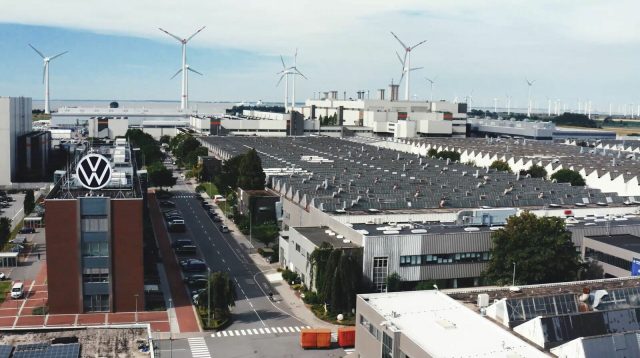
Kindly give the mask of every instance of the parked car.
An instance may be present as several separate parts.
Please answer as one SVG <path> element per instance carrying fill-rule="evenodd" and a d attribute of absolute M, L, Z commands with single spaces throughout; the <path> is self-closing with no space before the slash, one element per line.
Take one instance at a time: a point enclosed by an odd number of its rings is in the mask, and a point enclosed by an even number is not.
<path fill-rule="evenodd" d="M 28 227 L 24 227 L 19 230 L 20 235 L 21 234 L 31 234 L 36 233 L 36 232 L 35 228 Z"/>
<path fill-rule="evenodd" d="M 220 227 L 220 231 L 223 233 L 228 233 L 230 232 L 229 228 L 225 225 L 221 225 Z"/>
<path fill-rule="evenodd" d="M 207 279 L 207 276 L 202 274 L 195 274 L 185 277 L 183 281 L 187 284 L 192 281 L 194 280 L 203 279 Z"/>
<path fill-rule="evenodd" d="M 23 297 L 24 295 L 24 283 L 22 282 L 17 282 L 15 283 L 14 283 L 11 290 L 11 294 L 10 294 L 12 299 L 19 299 Z"/>
<path fill-rule="evenodd" d="M 16 244 L 23 245 L 27 243 L 27 238 L 23 236 L 19 236 L 10 241 L 11 243 Z"/>
<path fill-rule="evenodd" d="M 212 221 L 217 222 L 222 222 L 222 219 L 218 216 L 214 216 L 213 218 L 212 216 Z"/>
<path fill-rule="evenodd" d="M 21 253 L 25 248 L 24 246 L 19 244 L 15 244 L 10 250 L 12 252 L 16 252 Z"/>
<path fill-rule="evenodd" d="M 207 287 L 208 281 L 206 278 L 201 278 L 197 279 L 189 280 L 187 283 L 190 289 L 194 290 L 201 289 Z"/>
<path fill-rule="evenodd" d="M 180 215 L 173 215 L 165 218 L 168 224 L 170 224 L 177 220 L 185 221 L 184 220 L 184 218 Z"/>
<path fill-rule="evenodd" d="M 182 246 L 189 245 L 193 245 L 193 243 L 191 240 L 185 239 L 180 239 L 173 241 L 171 245 L 174 249 Z"/>
<path fill-rule="evenodd" d="M 171 232 L 185 232 L 186 230 L 186 225 L 184 224 L 184 220 L 178 219 L 173 219 L 173 220 L 169 222 L 168 229 Z"/>
<path fill-rule="evenodd" d="M 175 253 L 178 255 L 195 255 L 197 252 L 197 247 L 194 245 L 185 245 L 175 248 Z"/>
<path fill-rule="evenodd" d="M 184 272 L 203 272 L 207 270 L 207 266 L 206 265 L 203 261 L 196 259 L 186 259 L 188 260 L 182 260 L 180 263 L 181 266 Z"/>
<path fill-rule="evenodd" d="M 162 200 L 164 201 L 160 201 L 160 205 L 166 207 L 175 207 L 175 203 L 172 201 L 166 200 Z"/>

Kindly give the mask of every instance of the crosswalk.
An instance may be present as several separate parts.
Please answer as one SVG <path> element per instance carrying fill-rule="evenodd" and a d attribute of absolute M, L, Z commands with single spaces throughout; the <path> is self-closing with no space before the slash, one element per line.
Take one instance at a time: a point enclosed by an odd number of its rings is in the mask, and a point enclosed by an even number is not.
<path fill-rule="evenodd" d="M 191 194 L 189 195 L 175 195 L 171 198 L 184 198 L 186 199 L 191 198 L 195 198 L 196 196 L 195 194 Z"/>
<path fill-rule="evenodd" d="M 211 356 L 205 341 L 204 337 L 197 337 L 193 338 L 188 338 L 188 342 L 192 355 L 192 357 L 197 358 L 211 358 Z"/>
<path fill-rule="evenodd" d="M 311 328 L 308 326 L 292 326 L 288 327 L 266 327 L 249 329 L 227 330 L 218 332 L 211 334 L 211 337 L 218 338 L 241 336 L 263 335 L 268 334 L 292 334 L 299 333 L 302 329 Z"/>

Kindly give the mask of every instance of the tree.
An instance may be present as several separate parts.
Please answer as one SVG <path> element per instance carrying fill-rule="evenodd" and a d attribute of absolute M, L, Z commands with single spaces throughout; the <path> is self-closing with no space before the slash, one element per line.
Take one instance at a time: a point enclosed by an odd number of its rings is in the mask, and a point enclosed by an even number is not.
<path fill-rule="evenodd" d="M 489 168 L 491 169 L 495 169 L 499 171 L 505 171 L 510 173 L 512 172 L 510 166 L 505 161 L 499 160 L 495 160 L 490 166 Z"/>
<path fill-rule="evenodd" d="M 144 156 L 144 160 L 146 164 L 153 163 L 159 161 L 163 158 L 163 154 L 160 150 L 158 143 L 156 141 L 150 134 L 146 133 L 139 129 L 130 129 L 125 133 L 125 137 L 134 145 L 140 148 Z"/>
<path fill-rule="evenodd" d="M 316 289 L 324 287 L 324 282 L 327 263 L 331 254 L 333 250 L 333 246 L 327 242 L 322 242 L 322 244 L 312 252 L 308 261 L 309 265 L 311 265 L 310 276 L 310 283 L 311 287 L 316 287 Z"/>
<path fill-rule="evenodd" d="M 436 281 L 432 280 L 428 280 L 424 281 L 421 281 L 415 286 L 414 290 L 431 290 L 435 289 L 434 285 L 436 285 Z"/>
<path fill-rule="evenodd" d="M 4 244 L 10 235 L 11 231 L 11 219 L 10 219 L 6 217 L 1 217 L 0 220 L 0 243 Z"/>
<path fill-rule="evenodd" d="M 160 187 L 171 187 L 175 185 L 177 178 L 173 177 L 172 171 L 168 169 L 160 162 L 156 162 L 151 165 L 147 166 L 147 168 L 149 179 L 152 185 Z"/>
<path fill-rule="evenodd" d="M 162 144 L 170 144 L 171 138 L 169 135 L 162 135 L 160 138 L 159 142 Z"/>
<path fill-rule="evenodd" d="M 527 170 L 523 171 L 524 175 L 529 175 L 533 178 L 546 178 L 547 174 L 547 171 L 542 167 L 537 165 L 533 165 Z"/>
<path fill-rule="evenodd" d="M 253 148 L 244 155 L 239 164 L 238 171 L 237 187 L 247 190 L 263 190 L 265 186 L 265 180 L 266 176 L 263 170 L 260 158 L 255 150 Z"/>
<path fill-rule="evenodd" d="M 510 217 L 503 228 L 492 233 L 493 246 L 490 259 L 484 275 L 488 281 L 498 284 L 511 284 L 515 262 L 516 268 L 516 282 L 522 284 L 531 284 L 572 281 L 576 279 L 580 267 L 579 256 L 571 240 L 571 232 L 567 230 L 562 219 L 555 217 L 545 217 L 539 218 L 526 210 L 522 215 Z"/>
<path fill-rule="evenodd" d="M 223 193 L 227 193 L 236 189 L 237 187 L 238 175 L 238 171 L 240 163 L 244 155 L 239 155 L 226 160 L 222 165 L 220 174 L 214 177 L 214 183 L 218 189 Z"/>
<path fill-rule="evenodd" d="M 597 260 L 592 259 L 588 259 L 588 260 L 582 263 L 579 273 L 579 280 L 587 280 L 600 279 L 604 278 L 604 271 L 602 267 Z"/>
<path fill-rule="evenodd" d="M 263 244 L 268 247 L 278 238 L 279 234 L 279 228 L 276 224 L 271 222 L 272 223 L 265 223 L 258 225 L 254 226 L 251 230 L 252 237 Z"/>
<path fill-rule="evenodd" d="M 188 155 L 184 158 L 183 163 L 185 167 L 190 168 L 194 167 L 197 163 L 198 159 L 198 157 L 203 156 L 207 156 L 208 154 L 208 150 L 207 148 L 203 146 L 199 146 L 187 154 Z"/>
<path fill-rule="evenodd" d="M 209 277 L 209 284 L 211 293 L 211 297 L 208 297 L 209 292 L 205 289 L 198 297 L 198 305 L 205 310 L 209 305 L 213 311 L 213 317 L 218 320 L 228 318 L 230 317 L 230 308 L 235 306 L 235 301 L 237 297 L 235 285 L 226 272 L 221 272 L 213 272 Z"/>
<path fill-rule="evenodd" d="M 450 159 L 452 162 L 459 161 L 461 157 L 459 152 L 454 151 L 450 151 L 446 150 L 444 151 L 436 152 L 435 157 L 439 159 Z"/>
<path fill-rule="evenodd" d="M 575 171 L 568 169 L 561 169 L 556 172 L 552 174 L 550 178 L 555 180 L 560 183 L 569 183 L 573 186 L 584 186 L 586 183 L 584 179 L 581 174 Z"/>
<path fill-rule="evenodd" d="M 433 148 L 432 148 L 427 151 L 427 156 L 430 157 L 435 157 L 438 152 L 437 149 Z"/>
<path fill-rule="evenodd" d="M 397 292 L 402 290 L 402 278 L 398 273 L 394 272 L 388 276 L 386 280 L 387 292 Z"/>
<path fill-rule="evenodd" d="M 589 119 L 586 115 L 574 113 L 563 113 L 563 114 L 552 119 L 552 122 L 559 125 L 565 125 L 582 127 L 593 128 L 599 128 L 600 126 L 598 122 L 594 120 Z"/>
<path fill-rule="evenodd" d="M 23 205 L 25 215 L 27 215 L 31 213 L 35 207 L 35 201 L 34 194 L 33 190 L 27 190 L 24 198 Z"/>
<path fill-rule="evenodd" d="M 328 310 L 335 314 L 341 313 L 346 314 L 350 314 L 355 307 L 357 293 L 360 291 L 362 283 L 362 249 L 353 249 L 347 250 L 341 249 L 331 250 L 325 269 L 323 280 L 323 287 L 319 289 L 318 293 L 322 301 L 328 304 Z"/>

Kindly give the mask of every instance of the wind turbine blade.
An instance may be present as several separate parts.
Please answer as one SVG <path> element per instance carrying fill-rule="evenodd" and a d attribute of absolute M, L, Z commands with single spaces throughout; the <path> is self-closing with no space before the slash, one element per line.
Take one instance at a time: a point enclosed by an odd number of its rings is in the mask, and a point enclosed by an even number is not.
<path fill-rule="evenodd" d="M 413 71 L 422 69 L 425 67 L 414 67 L 416 68 L 412 68 L 408 71 Z"/>
<path fill-rule="evenodd" d="M 282 80 L 286 75 L 286 73 L 283 73 L 280 78 L 276 85 L 276 87 L 278 87 Z"/>
<path fill-rule="evenodd" d="M 309 79 L 296 68 L 295 69 L 296 73 L 301 76 L 305 79 L 307 79 L 307 80 Z"/>
<path fill-rule="evenodd" d="M 396 39 L 403 47 L 406 51 L 407 50 L 410 48 L 404 44 L 398 37 L 396 34 L 391 31 L 391 33 Z"/>
<path fill-rule="evenodd" d="M 64 51 L 64 52 L 58 54 L 50 58 L 50 60 L 52 60 L 61 56 L 67 53 L 68 53 L 68 51 Z"/>
<path fill-rule="evenodd" d="M 280 58 L 282 63 L 283 69 L 286 69 L 286 66 L 282 56 L 281 54 Z"/>
<path fill-rule="evenodd" d="M 30 44 L 28 44 L 31 48 L 43 58 L 45 58 L 45 56 L 38 50 L 33 46 Z"/>
<path fill-rule="evenodd" d="M 178 74 L 182 72 L 182 69 L 180 69 L 169 79 L 171 79 L 175 78 Z"/>
<path fill-rule="evenodd" d="M 424 40 L 420 42 L 412 47 L 411 46 L 411 50 L 415 49 L 417 47 L 422 44 L 426 43 L 427 41 L 428 40 Z"/>
<path fill-rule="evenodd" d="M 202 27 L 186 39 L 185 42 L 191 41 L 190 40 L 204 29 L 205 29 L 206 26 L 204 26 Z"/>
<path fill-rule="evenodd" d="M 405 66 L 404 60 L 401 57 L 397 51 L 395 52 L 396 54 L 398 59 L 403 67 Z"/>
<path fill-rule="evenodd" d="M 203 74 L 196 70 L 190 67 L 188 67 L 188 70 L 195 73 L 200 75 L 203 76 Z"/>
<path fill-rule="evenodd" d="M 183 40 L 183 39 L 177 36 L 172 34 L 165 30 L 161 28 L 158 29 L 163 32 L 172 37 L 180 42 L 184 41 Z"/>
<path fill-rule="evenodd" d="M 297 64 L 297 58 L 298 48 L 296 48 L 294 56 L 294 68 Z"/>
<path fill-rule="evenodd" d="M 399 85 L 401 84 L 404 77 L 405 71 L 403 71 L 401 75 L 400 79 L 397 84 Z"/>

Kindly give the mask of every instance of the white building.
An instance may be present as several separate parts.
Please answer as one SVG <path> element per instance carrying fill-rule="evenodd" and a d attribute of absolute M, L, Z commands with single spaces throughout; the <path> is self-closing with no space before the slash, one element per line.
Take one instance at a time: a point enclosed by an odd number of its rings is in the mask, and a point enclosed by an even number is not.
<path fill-rule="evenodd" d="M 17 173 L 17 153 L 16 148 L 18 144 L 18 137 L 32 131 L 32 99 L 28 97 L 0 97 L 0 154 L 1 152 L 4 160 L 0 160 L 0 185 L 9 185 L 16 179 Z"/>

